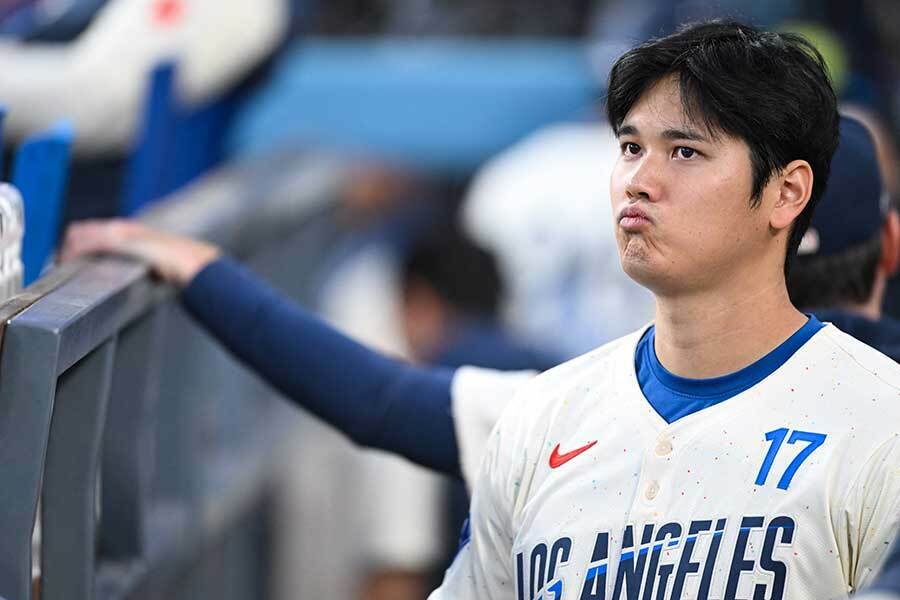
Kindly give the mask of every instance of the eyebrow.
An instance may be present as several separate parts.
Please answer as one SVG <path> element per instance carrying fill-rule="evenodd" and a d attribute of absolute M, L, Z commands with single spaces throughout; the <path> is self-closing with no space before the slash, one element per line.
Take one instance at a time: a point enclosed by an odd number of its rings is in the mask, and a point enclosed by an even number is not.
<path fill-rule="evenodd" d="M 697 131 L 690 129 L 666 129 L 661 134 L 664 139 L 673 140 L 688 140 L 709 143 L 709 139 Z M 632 125 L 623 125 L 618 132 L 619 137 L 627 135 L 639 135 L 638 129 Z"/>

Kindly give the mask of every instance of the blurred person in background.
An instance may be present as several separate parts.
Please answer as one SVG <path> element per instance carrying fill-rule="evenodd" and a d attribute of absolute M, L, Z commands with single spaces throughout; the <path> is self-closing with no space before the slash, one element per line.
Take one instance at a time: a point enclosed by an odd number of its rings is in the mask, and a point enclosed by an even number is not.
<path fill-rule="evenodd" d="M 893 544 L 880 574 L 870 587 L 854 597 L 859 600 L 900 600 L 900 537 Z"/>
<path fill-rule="evenodd" d="M 345 598 L 419 600 L 428 592 L 428 572 L 440 558 L 441 546 L 437 536 L 422 536 L 421 531 L 435 531 L 441 519 L 442 482 L 439 477 L 394 456 L 372 450 L 361 453 L 323 427 L 315 427 L 316 441 L 307 433 L 298 437 L 288 453 L 287 470 L 289 476 L 280 502 L 284 553 L 275 579 L 282 598 L 326 596 Z M 402 329 L 402 259 L 417 239 L 445 216 L 446 191 L 437 181 L 423 173 L 372 157 L 356 156 L 335 199 L 336 211 L 328 226 L 339 241 L 317 269 L 314 304 L 317 313 L 343 334 L 386 355 L 407 358 L 411 355 Z M 325 525 L 315 508 L 342 496 L 349 485 L 358 492 L 345 499 L 343 519 Z M 320 556 L 321 537 L 356 540 L 330 553 L 341 558 L 321 561 L 329 564 L 311 564 L 310 556 Z M 310 470 L 317 471 L 317 486 L 309 486 Z"/>
<path fill-rule="evenodd" d="M 416 362 L 455 368 L 467 365 L 496 369 L 541 371 L 551 368 L 562 361 L 548 355 L 541 354 L 506 332 L 500 325 L 500 305 L 506 289 L 494 256 L 470 240 L 453 225 L 436 227 L 420 236 L 404 259 L 401 270 L 402 305 L 401 310 L 403 327 L 411 357 Z M 451 480 L 443 486 L 444 494 L 442 498 L 443 552 L 427 591 L 436 587 L 456 553 L 463 524 L 468 515 L 469 497 L 464 483 Z"/>
<path fill-rule="evenodd" d="M 890 124 L 882 114 L 872 111 L 867 108 L 854 105 L 848 105 L 842 110 L 847 114 L 859 120 L 867 127 L 874 137 L 880 174 L 890 201 L 890 207 L 900 212 L 900 154 L 898 148 L 896 132 L 890 128 Z M 888 279 L 882 308 L 884 313 L 894 319 L 900 319 L 900 277 L 895 276 Z"/>
<path fill-rule="evenodd" d="M 798 250 L 798 256 L 788 279 L 788 289 L 793 302 L 891 357 L 900 362 L 900 322 L 883 314 L 882 309 L 887 282 L 900 265 L 900 216 L 882 177 L 876 143 L 872 133 L 858 120 L 844 115 L 841 121 L 841 138 L 834 159 L 827 189 Z"/>
<path fill-rule="evenodd" d="M 505 287 L 495 259 L 491 254 L 468 239 L 452 225 L 438 228 L 419 237 L 403 260 L 401 280 L 402 294 L 402 323 L 411 355 L 416 362 L 456 367 L 468 364 L 506 370 L 545 370 L 559 363 L 557 359 L 540 353 L 506 333 L 497 321 Z"/>
<path fill-rule="evenodd" d="M 566 358 L 575 356 L 637 328 L 652 319 L 655 303 L 651 294 L 626 276 L 620 268 L 610 208 L 598 183 L 609 179 L 620 148 L 604 120 L 562 123 L 543 128 L 489 161 L 475 176 L 461 208 L 461 223 L 466 233 L 496 256 L 509 291 L 502 310 L 505 324 L 533 346 Z"/>

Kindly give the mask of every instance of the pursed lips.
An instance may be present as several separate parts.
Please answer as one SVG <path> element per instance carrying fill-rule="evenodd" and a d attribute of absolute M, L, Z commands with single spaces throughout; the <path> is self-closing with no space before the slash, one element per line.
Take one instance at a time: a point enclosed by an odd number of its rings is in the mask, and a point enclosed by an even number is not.
<path fill-rule="evenodd" d="M 620 227 L 627 231 L 636 231 L 646 227 L 652 224 L 653 220 L 646 211 L 634 205 L 625 207 L 619 211 L 618 220 Z"/>

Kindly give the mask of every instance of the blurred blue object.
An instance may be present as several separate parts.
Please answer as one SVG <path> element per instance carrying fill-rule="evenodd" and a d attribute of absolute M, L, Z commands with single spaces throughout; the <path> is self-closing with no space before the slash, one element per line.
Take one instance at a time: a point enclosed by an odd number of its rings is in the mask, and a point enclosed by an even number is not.
<path fill-rule="evenodd" d="M 108 0 L 8 0 L 4 3 L 0 0 L 0 35 L 27 41 L 64 42 L 73 40 L 87 27 L 102 7 L 106 4 Z"/>
<path fill-rule="evenodd" d="M 582 117 L 597 104 L 600 86 L 592 76 L 583 42 L 559 40 L 367 39 L 336 40 L 320 38 L 303 41 L 288 49 L 275 68 L 269 83 L 247 101 L 233 123 L 228 148 L 232 154 L 256 154 L 280 145 L 313 144 L 363 152 L 416 166 L 456 172 L 470 171 L 486 159 L 537 128 L 551 122 Z"/>
<path fill-rule="evenodd" d="M 6 113 L 6 108 L 0 104 L 0 148 L 3 148 L 3 123 Z M 4 177 L 3 178 L 4 172 L 3 165 L 4 161 L 0 160 L 0 181 L 3 181 Z"/>
<path fill-rule="evenodd" d="M 173 145 L 174 132 L 177 127 L 177 110 L 174 86 L 176 73 L 175 63 L 168 62 L 160 65 L 154 70 L 151 76 L 137 143 L 127 171 L 121 213 L 126 216 L 135 214 L 147 203 L 165 194 L 169 187 L 173 162 L 167 152 Z"/>
<path fill-rule="evenodd" d="M 15 155 L 11 181 L 20 191 L 24 200 L 25 232 L 22 251 L 24 271 L 24 282 L 26 286 L 38 278 L 46 262 L 57 245 L 64 208 L 64 197 L 68 173 L 71 144 L 74 132 L 70 123 L 64 121 L 58 123 L 48 130 L 27 138 Z"/>
<path fill-rule="evenodd" d="M 45 0 L 44 4 L 52 5 L 43 10 L 42 17 L 30 35 L 28 40 L 47 42 L 65 42 L 73 40 L 86 30 L 100 10 L 107 4 L 108 0 Z"/>
<path fill-rule="evenodd" d="M 0 35 L 9 37 L 20 38 L 25 38 L 32 32 L 36 25 L 37 19 L 37 0 L 16 0 L 4 5 L 0 14 Z"/>
<path fill-rule="evenodd" d="M 221 160 L 224 132 L 233 110 L 234 98 L 227 95 L 196 107 L 181 106 L 177 92 L 177 66 L 170 61 L 158 66 L 152 73 L 137 141 L 128 166 L 120 209 L 121 215 L 134 215 L 150 203 L 176 190 Z"/>

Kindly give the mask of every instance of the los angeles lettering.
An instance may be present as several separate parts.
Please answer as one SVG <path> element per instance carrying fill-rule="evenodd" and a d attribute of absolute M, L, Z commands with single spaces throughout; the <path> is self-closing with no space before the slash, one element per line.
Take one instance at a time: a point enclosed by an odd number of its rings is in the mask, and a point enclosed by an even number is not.
<path fill-rule="evenodd" d="M 684 598 L 735 600 L 746 598 L 780 600 L 784 599 L 789 567 L 777 557 L 788 554 L 783 550 L 793 543 L 795 523 L 791 517 L 779 516 L 770 519 L 760 516 L 744 516 L 737 532 L 728 535 L 729 547 L 722 547 L 728 525 L 728 519 L 695 520 L 688 523 L 645 524 L 639 529 L 629 524 L 623 533 L 619 557 L 610 558 L 610 536 L 608 532 L 599 532 L 594 539 L 590 563 L 575 570 L 569 563 L 575 549 L 571 538 L 562 537 L 551 543 L 541 543 L 515 555 L 517 600 L 562 600 L 563 596 L 585 600 L 678 600 Z M 765 582 L 751 581 L 753 572 L 765 574 Z M 581 576 L 573 577 L 576 570 Z"/>

